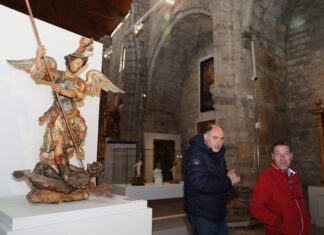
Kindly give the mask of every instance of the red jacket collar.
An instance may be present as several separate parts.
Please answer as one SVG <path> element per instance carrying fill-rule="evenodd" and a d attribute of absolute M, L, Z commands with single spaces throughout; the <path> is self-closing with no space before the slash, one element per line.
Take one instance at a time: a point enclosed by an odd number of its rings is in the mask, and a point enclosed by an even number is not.
<path fill-rule="evenodd" d="M 288 175 L 290 176 L 291 175 L 295 175 L 297 173 L 296 170 L 291 167 L 289 167 L 287 171 Z M 274 169 L 279 170 L 282 172 L 273 160 L 271 164 L 271 165 Z"/>

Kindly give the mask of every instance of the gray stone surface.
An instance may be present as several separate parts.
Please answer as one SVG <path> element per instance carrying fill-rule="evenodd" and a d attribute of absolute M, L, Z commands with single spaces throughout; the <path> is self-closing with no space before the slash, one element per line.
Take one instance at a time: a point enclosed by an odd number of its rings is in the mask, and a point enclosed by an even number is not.
<path fill-rule="evenodd" d="M 209 119 L 213 119 L 225 129 L 228 169 L 236 168 L 240 173 L 242 180 L 228 206 L 230 217 L 239 213 L 244 220 L 249 218 L 248 210 L 249 198 L 252 192 L 257 174 L 269 166 L 271 159 L 270 149 L 273 142 L 280 139 L 291 141 L 294 151 L 295 157 L 293 166 L 297 169 L 304 185 L 319 183 L 320 175 L 318 145 L 314 121 L 308 111 L 315 108 L 313 101 L 318 98 L 324 99 L 323 80 L 324 35 L 322 26 L 324 21 L 324 2 L 319 0 L 192 0 L 178 1 L 171 7 L 164 3 L 154 11 L 150 15 L 144 22 L 144 29 L 136 36 L 131 32 L 121 37 L 126 30 L 157 2 L 157 0 L 134 0 L 129 18 L 125 20 L 124 24 L 111 39 L 104 40 L 104 49 L 112 43 L 114 51 L 110 59 L 103 62 L 103 70 L 111 80 L 126 91 L 125 95 L 120 96 L 125 103 L 121 123 L 121 138 L 125 140 L 137 141 L 140 147 L 142 142 L 142 132 L 151 132 L 181 134 L 183 154 L 188 146 L 188 141 L 196 132 L 196 123 L 207 117 L 199 111 L 199 61 L 214 56 L 214 84 L 210 87 L 215 111 Z M 250 39 L 254 41 L 255 48 L 257 81 L 253 81 L 252 58 Z M 256 134 L 259 135 L 260 169 L 256 170 Z M 120 72 L 121 53 L 123 45 L 126 49 L 125 69 Z M 261 128 L 257 133 L 254 127 L 256 121 L 261 122 Z M 108 94 L 106 103 L 111 103 L 114 97 Z M 143 92 L 148 96 L 143 99 Z"/>

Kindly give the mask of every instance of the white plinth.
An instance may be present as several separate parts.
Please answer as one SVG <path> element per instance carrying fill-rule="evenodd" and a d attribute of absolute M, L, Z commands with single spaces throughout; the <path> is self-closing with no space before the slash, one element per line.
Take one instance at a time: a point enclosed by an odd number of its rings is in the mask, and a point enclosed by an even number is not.
<path fill-rule="evenodd" d="M 163 183 L 163 178 L 161 177 L 154 177 L 154 184 L 157 185 L 162 185 Z"/>
<path fill-rule="evenodd" d="M 308 186 L 309 200 L 310 208 L 310 212 L 312 220 L 312 223 L 315 224 L 320 227 L 324 227 L 324 187 L 316 186 Z"/>
<path fill-rule="evenodd" d="M 0 198 L 0 235 L 56 235 L 60 234 L 77 235 L 87 235 L 91 234 L 102 235 L 112 234 L 117 235 L 127 235 L 131 234 L 142 235 L 148 235 L 152 233 L 152 209 L 147 207 L 147 202 L 143 200 L 137 200 L 117 195 L 114 199 L 100 198 L 91 197 L 87 200 L 80 201 L 66 202 L 59 205 L 51 204 L 30 204 L 24 195 Z"/>
<path fill-rule="evenodd" d="M 162 185 L 158 185 L 153 183 L 147 183 L 146 182 L 144 186 L 133 186 L 129 184 L 113 184 L 113 193 L 139 199 L 150 200 L 162 199 L 175 198 L 179 198 L 183 197 L 183 181 L 178 184 L 171 184 L 165 181 Z"/>

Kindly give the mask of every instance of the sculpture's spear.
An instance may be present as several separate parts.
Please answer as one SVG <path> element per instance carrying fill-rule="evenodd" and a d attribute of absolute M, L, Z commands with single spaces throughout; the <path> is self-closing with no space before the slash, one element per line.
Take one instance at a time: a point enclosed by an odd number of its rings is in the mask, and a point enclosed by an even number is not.
<path fill-rule="evenodd" d="M 54 93 L 58 101 L 61 111 L 62 114 L 70 136 L 72 140 L 73 144 L 77 154 L 78 159 L 80 162 L 82 166 L 83 170 L 85 170 L 78 147 L 74 138 L 72 134 L 72 130 L 70 125 L 68 121 L 61 102 L 59 95 L 55 90 Z M 39 36 L 31 9 L 28 0 L 25 0 L 26 4 L 29 14 L 34 31 L 38 44 L 39 45 L 41 45 L 40 37 Z M 48 72 L 50 78 L 53 85 L 55 84 L 51 73 L 50 72 L 47 60 L 45 56 L 43 57 L 47 72 Z"/>

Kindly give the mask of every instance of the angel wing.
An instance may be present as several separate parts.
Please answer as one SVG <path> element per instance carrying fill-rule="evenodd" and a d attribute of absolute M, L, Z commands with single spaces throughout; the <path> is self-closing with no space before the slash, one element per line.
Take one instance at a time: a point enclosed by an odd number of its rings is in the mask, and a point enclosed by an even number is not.
<path fill-rule="evenodd" d="M 30 73 L 30 71 L 33 65 L 35 64 L 36 60 L 35 58 L 31 58 L 33 59 L 15 60 L 7 60 L 7 62 L 15 68 L 17 69 L 27 71 L 25 72 Z M 57 66 L 57 64 L 55 60 L 51 57 L 46 57 L 48 62 L 49 68 L 51 70 L 56 70 Z"/>
<path fill-rule="evenodd" d="M 86 75 L 86 79 L 85 83 L 87 84 L 87 91 L 94 92 L 99 92 L 101 88 L 102 89 L 108 92 L 109 91 L 111 91 L 115 93 L 125 93 L 124 91 L 120 89 L 116 86 L 102 73 L 97 70 L 89 70 Z"/>

